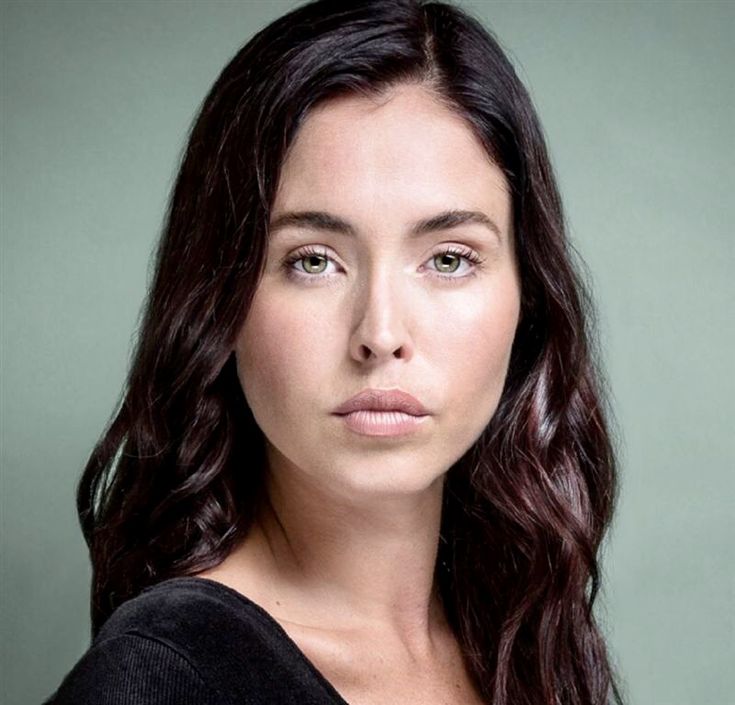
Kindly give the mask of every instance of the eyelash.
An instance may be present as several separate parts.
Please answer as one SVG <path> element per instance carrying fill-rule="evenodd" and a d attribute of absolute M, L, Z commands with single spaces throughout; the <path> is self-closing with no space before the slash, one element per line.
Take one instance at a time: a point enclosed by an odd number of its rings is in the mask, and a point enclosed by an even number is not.
<path fill-rule="evenodd" d="M 435 272 L 433 276 L 445 281 L 460 282 L 476 275 L 484 260 L 472 250 L 454 245 L 433 254 L 430 258 L 430 261 L 440 256 L 449 254 L 459 256 L 472 263 L 473 267 L 469 273 L 461 276 L 453 276 Z M 310 256 L 317 256 L 327 259 L 331 259 L 326 251 L 318 249 L 313 246 L 307 246 L 287 257 L 283 262 L 287 275 L 293 279 L 302 281 L 306 279 L 317 280 L 331 277 L 333 275 L 301 273 L 292 266 L 297 262 Z"/>

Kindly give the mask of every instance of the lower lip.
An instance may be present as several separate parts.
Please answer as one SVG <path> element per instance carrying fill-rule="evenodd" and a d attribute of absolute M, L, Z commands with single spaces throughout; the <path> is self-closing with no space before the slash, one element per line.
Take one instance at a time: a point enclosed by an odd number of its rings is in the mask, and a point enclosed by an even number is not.
<path fill-rule="evenodd" d="M 416 431 L 422 424 L 427 415 L 417 416 L 397 411 L 385 411 L 361 410 L 347 414 L 339 415 L 350 429 L 359 434 L 370 436 L 394 436 L 407 434 Z"/>

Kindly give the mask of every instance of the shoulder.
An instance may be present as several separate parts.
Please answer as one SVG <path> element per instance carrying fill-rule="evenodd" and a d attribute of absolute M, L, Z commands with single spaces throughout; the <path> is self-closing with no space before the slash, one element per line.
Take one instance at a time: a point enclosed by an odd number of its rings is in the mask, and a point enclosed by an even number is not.
<path fill-rule="evenodd" d="M 198 705 L 206 703 L 221 705 L 251 701 L 246 698 L 261 694 L 277 695 L 311 679 L 293 646 L 266 611 L 247 597 L 215 581 L 192 577 L 180 577 L 160 582 L 119 606 L 103 625 L 90 647 L 63 681 L 59 689 L 45 705 L 98 705 L 100 693 L 105 693 L 104 705 L 164 705 Z"/>
<path fill-rule="evenodd" d="M 160 705 L 178 703 L 201 705 L 219 702 L 217 694 L 204 680 L 196 667 L 174 647 L 149 637 L 135 633 L 122 633 L 103 639 L 97 639 L 67 675 L 57 690 L 44 705 L 95 705 L 103 700 L 106 705 Z"/>
<path fill-rule="evenodd" d="M 268 623 L 264 623 L 257 607 L 244 597 L 233 594 L 210 582 L 194 578 L 174 578 L 151 586 L 118 607 L 103 625 L 89 648 L 67 675 L 57 691 L 44 705 L 97 704 L 101 693 L 105 694 L 105 704 L 126 705 L 134 703 L 142 705 L 229 703 L 214 685 L 226 677 L 222 667 L 228 653 L 236 647 L 244 666 L 250 653 L 257 653 L 268 640 Z"/>
<path fill-rule="evenodd" d="M 194 663 L 206 659 L 209 650 L 220 651 L 231 644 L 241 648 L 254 643 L 260 648 L 267 646 L 268 642 L 280 640 L 280 634 L 274 632 L 273 621 L 261 607 L 233 589 L 211 580 L 191 577 L 180 577 L 166 580 L 144 590 L 134 598 L 122 604 L 102 626 L 96 640 L 103 640 L 120 634 L 135 633 L 175 647 Z"/>

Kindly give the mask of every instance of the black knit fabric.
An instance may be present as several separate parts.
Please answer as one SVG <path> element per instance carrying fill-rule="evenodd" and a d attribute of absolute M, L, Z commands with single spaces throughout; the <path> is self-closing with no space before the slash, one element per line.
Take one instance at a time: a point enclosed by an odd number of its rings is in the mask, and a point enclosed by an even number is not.
<path fill-rule="evenodd" d="M 57 690 L 43 705 L 266 705 L 278 703 L 297 705 L 348 705 L 268 612 L 238 592 L 215 581 L 203 578 L 181 577 L 161 582 L 121 605 L 105 623 L 87 651 L 66 676 Z"/>

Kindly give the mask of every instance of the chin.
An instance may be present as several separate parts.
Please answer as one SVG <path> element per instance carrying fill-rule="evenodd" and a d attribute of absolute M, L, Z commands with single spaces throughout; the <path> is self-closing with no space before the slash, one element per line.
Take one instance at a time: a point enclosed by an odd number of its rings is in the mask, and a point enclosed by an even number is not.
<path fill-rule="evenodd" d="M 399 460 L 395 459 L 391 460 L 387 455 L 384 459 L 377 457 L 373 460 L 341 465 L 330 477 L 339 477 L 339 483 L 348 497 L 354 498 L 358 495 L 371 496 L 403 496 L 425 492 L 443 481 L 446 471 L 437 470 L 429 471 L 425 460 L 421 458 Z"/>

